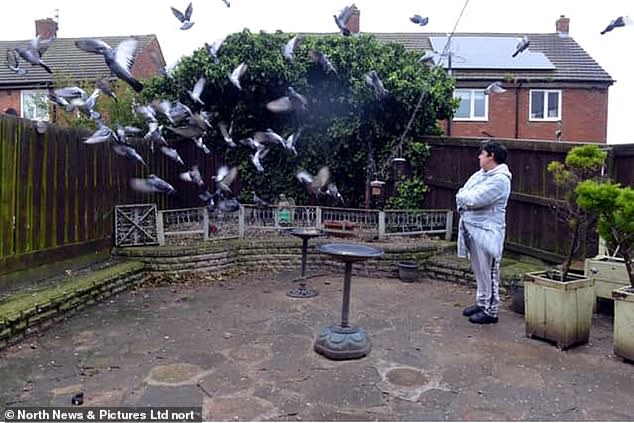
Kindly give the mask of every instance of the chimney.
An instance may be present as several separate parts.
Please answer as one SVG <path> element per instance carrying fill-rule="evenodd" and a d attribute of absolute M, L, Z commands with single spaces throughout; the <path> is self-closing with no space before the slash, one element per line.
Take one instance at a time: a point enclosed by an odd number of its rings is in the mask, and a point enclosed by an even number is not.
<path fill-rule="evenodd" d="M 564 16 L 565 15 L 560 15 L 559 19 L 556 22 L 556 32 L 561 36 L 568 36 L 569 32 L 569 27 L 570 19 Z"/>
<path fill-rule="evenodd" d="M 359 33 L 360 31 L 360 10 L 353 3 L 351 7 L 352 13 L 346 25 L 346 28 L 352 33 Z"/>
<path fill-rule="evenodd" d="M 40 36 L 41 39 L 45 39 L 56 38 L 57 34 L 57 30 L 58 28 L 57 24 L 54 20 L 50 18 L 40 19 L 35 21 L 36 29 L 36 36 Z"/>

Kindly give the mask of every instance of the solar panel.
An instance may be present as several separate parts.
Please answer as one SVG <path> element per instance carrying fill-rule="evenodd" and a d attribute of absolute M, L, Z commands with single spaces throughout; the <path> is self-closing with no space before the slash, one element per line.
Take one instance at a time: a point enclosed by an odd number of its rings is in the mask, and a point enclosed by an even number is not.
<path fill-rule="evenodd" d="M 520 39 L 515 37 L 459 36 L 453 36 L 451 42 L 449 52 L 451 56 L 451 68 L 456 69 L 497 69 L 554 70 L 555 66 L 543 53 L 530 51 L 530 47 L 512 58 Z M 432 47 L 437 53 L 442 53 L 449 37 L 430 37 Z M 448 57 L 445 56 L 435 62 L 448 68 Z"/>

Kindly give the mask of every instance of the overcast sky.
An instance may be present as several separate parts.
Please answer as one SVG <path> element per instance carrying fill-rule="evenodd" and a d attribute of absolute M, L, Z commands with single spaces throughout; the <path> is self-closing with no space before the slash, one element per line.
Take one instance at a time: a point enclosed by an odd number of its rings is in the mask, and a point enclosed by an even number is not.
<path fill-rule="evenodd" d="M 184 12 L 189 0 L 157 0 L 149 1 L 119 0 L 96 1 L 90 0 L 3 0 L 0 4 L 0 15 L 6 18 L 0 26 L 0 40 L 28 39 L 34 36 L 36 19 L 55 16 L 55 8 L 59 9 L 59 37 L 156 34 L 168 64 L 208 42 L 248 27 L 252 32 L 281 30 L 285 32 L 333 32 L 337 29 L 331 16 L 352 2 L 337 0 L 230 0 L 232 6 L 228 9 L 222 0 L 193 0 L 193 27 L 186 31 L 179 30 L 180 24 L 170 11 L 170 5 Z M 610 21 L 620 15 L 634 16 L 634 0 L 469 0 L 456 32 L 496 32 L 549 33 L 555 32 L 555 22 L 561 14 L 570 18 L 570 35 L 617 81 L 609 90 L 608 143 L 634 143 L 634 134 L 629 123 L 632 104 L 629 100 L 634 94 L 634 73 L 631 69 L 631 47 L 634 43 L 634 26 L 619 28 L 604 35 L 599 34 Z M 356 0 L 355 4 L 361 10 L 360 24 L 361 32 L 451 32 L 466 0 Z M 415 13 L 429 17 L 429 24 L 423 28 L 416 26 L 407 19 Z"/>

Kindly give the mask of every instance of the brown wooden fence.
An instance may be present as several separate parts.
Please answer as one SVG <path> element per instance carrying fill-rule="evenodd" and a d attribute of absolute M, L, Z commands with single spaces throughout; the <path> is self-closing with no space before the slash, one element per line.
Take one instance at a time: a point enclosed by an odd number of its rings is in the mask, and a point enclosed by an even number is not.
<path fill-rule="evenodd" d="M 87 145 L 82 142 L 91 132 L 49 125 L 45 134 L 38 134 L 32 121 L 0 115 L 0 274 L 28 267 L 36 263 L 45 263 L 102 249 L 111 245 L 114 206 L 118 204 L 157 203 L 160 208 L 173 207 L 187 198 L 197 195 L 196 187 L 179 180 L 177 173 L 188 170 L 159 153 L 152 154 L 146 143 L 132 142 L 148 164 L 148 168 L 115 154 L 110 143 Z M 143 177 L 150 173 L 157 174 L 174 185 L 178 193 L 175 197 L 137 194 L 129 188 L 129 178 Z M 215 158 L 197 153 L 193 143 L 184 141 L 177 148 L 189 160 L 185 163 L 197 163 L 210 172 L 216 168 Z"/>
<path fill-rule="evenodd" d="M 34 122 L 0 115 L 0 275 L 15 270 L 91 252 L 111 245 L 114 206 L 118 204 L 156 203 L 160 209 L 201 206 L 197 196 L 199 188 L 178 179 L 178 173 L 188 170 L 158 153 L 151 153 L 146 142 L 132 142 L 148 164 L 147 168 L 116 155 L 109 144 L 87 145 L 82 142 L 90 133 L 73 129 L 63 129 L 51 125 L 45 134 L 36 133 Z M 508 212 L 508 248 L 556 260 L 565 249 L 566 227 L 555 219 L 548 205 L 557 194 L 546 171 L 546 165 L 552 160 L 562 160 L 569 148 L 577 144 L 528 141 L 504 140 L 510 151 L 509 164 L 514 176 Z M 426 207 L 435 209 L 454 208 L 455 192 L 478 166 L 476 157 L 480 139 L 428 138 L 423 140 L 431 145 L 432 154 L 426 169 L 427 181 L 431 189 L 426 198 Z M 610 150 L 607 170 L 624 185 L 634 185 L 634 144 L 605 146 Z M 129 188 L 129 178 L 145 176 L 152 172 L 172 183 L 178 192 L 175 196 L 137 194 Z M 210 178 L 222 159 L 216 155 L 207 157 L 188 140 L 175 145 L 187 165 L 198 164 L 203 174 Z M 588 249 L 591 253 L 595 247 L 592 243 Z"/>
<path fill-rule="evenodd" d="M 566 224 L 557 220 L 552 210 L 552 198 L 561 198 L 546 167 L 553 160 L 563 161 L 568 150 L 577 145 L 582 145 L 577 143 L 523 140 L 501 140 L 509 149 L 508 165 L 513 175 L 512 184 L 512 191 L 507 210 L 507 222 L 506 249 L 535 256 L 547 260 L 560 261 L 568 245 Z M 455 209 L 455 195 L 460 187 L 472 173 L 478 169 L 477 155 L 481 139 L 432 137 L 422 140 L 431 146 L 431 155 L 426 167 L 426 179 L 430 189 L 425 199 L 425 208 L 444 208 Z M 607 172 L 615 180 L 624 185 L 630 186 L 634 185 L 634 144 L 605 145 L 608 151 Z M 588 238 L 586 254 L 597 254 L 597 234 L 591 229 Z"/>

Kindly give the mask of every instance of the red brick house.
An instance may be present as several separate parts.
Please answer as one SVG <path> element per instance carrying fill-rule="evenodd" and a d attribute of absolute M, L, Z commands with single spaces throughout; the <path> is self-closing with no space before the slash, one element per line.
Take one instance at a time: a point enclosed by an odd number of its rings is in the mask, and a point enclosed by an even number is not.
<path fill-rule="evenodd" d="M 556 22 L 556 32 L 544 34 L 455 33 L 446 55 L 437 57 L 437 63 L 447 69 L 456 80 L 455 97 L 462 99 L 453 120 L 442 122 L 447 136 L 489 137 L 607 143 L 608 89 L 615 81 L 569 34 L 570 19 L 562 15 Z M 430 51 L 442 52 L 447 41 L 447 33 L 374 33 L 380 41 L 402 43 L 406 48 L 424 53 Z M 493 81 L 500 81 L 506 93 L 485 95 L 484 90 Z M 528 49 L 512 58 L 519 39 L 526 35 L 530 43 Z M 357 9 L 348 23 L 351 32 L 359 32 L 360 13 Z"/>
<path fill-rule="evenodd" d="M 54 71 L 51 75 L 39 66 L 33 66 L 21 60 L 20 65 L 29 72 L 25 75 L 18 75 L 5 65 L 0 67 L 0 112 L 12 109 L 16 111 L 18 116 L 34 119 L 55 120 L 55 116 L 50 116 L 50 109 L 45 99 L 49 88 L 62 81 L 75 81 L 69 83 L 74 84 L 80 81 L 95 81 L 102 78 L 111 78 L 111 74 L 102 56 L 82 51 L 75 46 L 75 41 L 81 38 L 56 38 L 43 57 L 44 62 Z M 158 74 L 159 70 L 152 59 L 152 55 L 158 56 L 161 66 L 166 65 L 156 35 L 140 35 L 138 48 L 132 73 L 137 79 L 142 79 Z M 45 39 L 56 36 L 58 23 L 49 18 L 36 21 L 36 34 Z M 28 44 L 31 40 L 0 41 L 0 52 L 4 52 L 17 46 Z M 114 47 L 128 36 L 98 36 L 86 38 L 99 38 Z"/>

